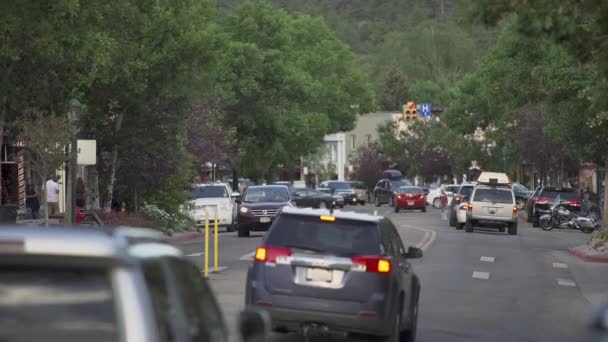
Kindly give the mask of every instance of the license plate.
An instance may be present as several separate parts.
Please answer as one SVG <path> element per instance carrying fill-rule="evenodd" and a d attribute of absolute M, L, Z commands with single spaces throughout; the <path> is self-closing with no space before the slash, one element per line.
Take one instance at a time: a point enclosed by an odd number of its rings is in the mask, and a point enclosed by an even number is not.
<path fill-rule="evenodd" d="M 306 274 L 306 279 L 312 281 L 331 282 L 333 277 L 333 275 L 332 271 L 324 269 L 318 268 L 308 268 Z"/>
<path fill-rule="evenodd" d="M 260 223 L 268 223 L 272 220 L 268 217 L 261 217 L 260 219 Z"/>
<path fill-rule="evenodd" d="M 413 206 L 414 205 L 414 201 L 409 201 L 407 202 L 408 206 Z"/>

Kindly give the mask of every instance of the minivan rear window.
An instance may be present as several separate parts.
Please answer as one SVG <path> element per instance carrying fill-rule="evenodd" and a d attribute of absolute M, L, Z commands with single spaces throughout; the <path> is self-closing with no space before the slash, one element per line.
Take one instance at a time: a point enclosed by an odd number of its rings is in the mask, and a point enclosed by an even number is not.
<path fill-rule="evenodd" d="M 0 271 L 0 328 L 3 341 L 50 341 L 54 342 L 109 341 L 116 341 L 120 340 L 117 324 L 111 284 L 108 271 L 103 269 L 92 269 L 52 267 L 31 267 L 1 266 Z"/>
<path fill-rule="evenodd" d="M 509 204 L 513 203 L 512 192 L 508 190 L 494 189 L 477 189 L 474 195 L 473 201 L 478 202 L 502 203 Z"/>
<path fill-rule="evenodd" d="M 355 255 L 377 255 L 381 252 L 380 247 L 381 241 L 377 227 L 377 223 L 342 219 L 338 218 L 334 222 L 323 221 L 317 216 L 282 214 L 278 218 L 269 232 L 265 242 L 267 246 L 287 247 L 334 255 L 349 257 Z"/>

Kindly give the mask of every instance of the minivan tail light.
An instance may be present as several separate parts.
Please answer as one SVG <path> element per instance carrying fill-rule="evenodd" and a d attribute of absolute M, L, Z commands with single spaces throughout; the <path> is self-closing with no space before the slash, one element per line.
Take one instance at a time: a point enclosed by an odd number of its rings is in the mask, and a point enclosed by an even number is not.
<path fill-rule="evenodd" d="M 379 256 L 355 256 L 351 259 L 354 264 L 360 266 L 362 271 L 373 273 L 379 273 L 386 274 L 391 272 L 392 265 L 390 260 Z"/>
<path fill-rule="evenodd" d="M 471 211 L 472 213 L 473 205 L 472 203 L 468 203 L 467 208 L 467 209 L 470 213 Z"/>
<path fill-rule="evenodd" d="M 288 248 L 278 247 L 261 246 L 256 249 L 255 256 L 255 261 L 260 262 L 269 262 L 273 263 L 277 262 L 277 258 L 282 257 L 289 257 L 292 255 L 292 251 Z"/>

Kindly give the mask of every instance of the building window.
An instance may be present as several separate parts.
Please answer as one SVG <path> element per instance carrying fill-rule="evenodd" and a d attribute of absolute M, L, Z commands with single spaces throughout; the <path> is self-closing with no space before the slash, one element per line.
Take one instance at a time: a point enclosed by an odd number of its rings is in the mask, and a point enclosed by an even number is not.
<path fill-rule="evenodd" d="M 367 143 L 368 146 L 371 145 L 372 141 L 372 135 L 370 134 L 368 134 L 366 135 Z"/>
<path fill-rule="evenodd" d="M 355 151 L 357 146 L 356 145 L 356 137 L 353 133 L 353 135 L 351 135 L 351 150 L 354 151 Z"/>

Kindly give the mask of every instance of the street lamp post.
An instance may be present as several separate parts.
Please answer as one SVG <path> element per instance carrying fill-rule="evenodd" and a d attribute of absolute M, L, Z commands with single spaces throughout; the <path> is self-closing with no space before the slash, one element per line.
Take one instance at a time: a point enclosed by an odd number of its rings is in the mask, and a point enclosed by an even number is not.
<path fill-rule="evenodd" d="M 77 124 L 80 116 L 81 104 L 77 99 L 72 99 L 70 102 L 70 111 L 68 114 L 68 119 L 72 126 L 73 130 L 71 140 L 70 156 L 69 175 L 70 179 L 68 183 L 69 187 L 69 211 L 65 210 L 68 215 L 66 222 L 74 225 L 76 222 L 76 193 L 77 163 Z"/>

